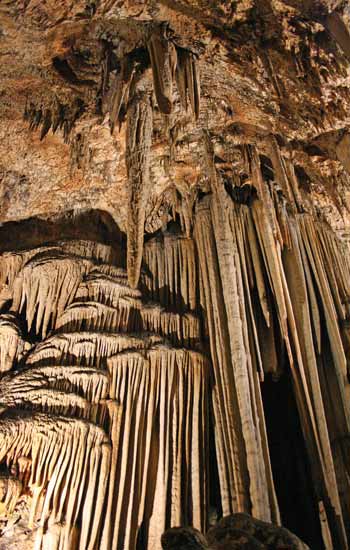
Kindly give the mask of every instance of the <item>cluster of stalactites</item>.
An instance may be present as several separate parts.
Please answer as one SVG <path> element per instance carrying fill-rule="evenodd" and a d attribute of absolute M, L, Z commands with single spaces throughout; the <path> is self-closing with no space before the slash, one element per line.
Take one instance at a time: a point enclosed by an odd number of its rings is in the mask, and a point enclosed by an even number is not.
<path fill-rule="evenodd" d="M 6 460 L 7 464 L 22 470 L 24 461 L 30 470 L 28 485 L 33 495 L 30 516 L 30 523 L 38 522 L 35 548 L 42 550 L 62 550 L 66 548 L 92 550 L 96 547 L 102 521 L 102 510 L 110 466 L 111 448 L 109 439 L 101 428 L 84 421 L 66 417 L 9 410 L 0 416 L 0 461 Z"/>
<path fill-rule="evenodd" d="M 142 523 L 147 537 L 146 548 L 160 549 L 160 539 L 166 525 L 189 524 L 205 526 L 208 510 L 208 457 L 207 453 L 208 437 L 208 363 L 200 353 L 182 349 L 175 349 L 165 343 L 160 343 L 145 351 L 125 352 L 112 357 L 106 362 L 111 378 L 110 397 L 123 405 L 118 421 L 118 428 L 115 433 L 114 449 L 116 458 L 112 470 L 107 512 L 110 523 L 106 523 L 103 535 L 103 548 L 136 548 L 138 526 Z M 114 490 L 115 483 L 119 491 Z"/>
<path fill-rule="evenodd" d="M 0 493 L 1 497 L 0 499 L 6 512 L 9 514 L 13 513 L 18 500 L 22 492 L 23 486 L 21 480 L 9 475 L 0 475 Z"/>
<path fill-rule="evenodd" d="M 182 107 L 187 110 L 189 100 L 193 112 L 197 119 L 199 115 L 200 99 L 200 88 L 198 70 L 194 54 L 189 50 L 175 46 L 173 42 L 167 37 L 167 27 L 163 25 L 153 30 L 147 45 L 151 61 L 155 94 L 159 108 L 164 114 L 170 114 L 173 107 L 173 86 L 176 79 Z"/>
<path fill-rule="evenodd" d="M 61 315 L 66 307 L 73 299 L 80 283 L 90 266 L 89 262 L 85 260 L 75 259 L 69 256 L 51 255 L 52 254 L 32 258 L 22 269 L 16 278 L 13 285 L 13 294 L 12 311 L 20 313 L 24 308 L 29 332 L 35 319 L 35 333 L 45 337 L 50 326 L 54 326 L 57 316 Z"/>
<path fill-rule="evenodd" d="M 153 116 L 152 93 L 146 76 L 136 78 L 136 71 L 135 60 L 128 56 L 122 61 L 120 70 L 113 93 L 109 92 L 110 98 L 110 120 L 112 132 L 117 121 L 123 106 L 127 113 L 126 148 L 126 161 L 128 180 L 127 262 L 128 280 L 131 287 L 136 288 L 139 283 L 143 251 L 146 206 L 151 192 L 150 163 L 153 126 Z M 147 46 L 151 62 L 154 91 L 160 111 L 169 115 L 173 108 L 173 83 L 177 81 L 181 104 L 186 110 L 189 102 L 195 115 L 199 118 L 200 100 L 200 89 L 198 72 L 194 54 L 186 49 L 176 47 L 167 35 L 167 27 L 162 25 L 153 29 L 147 42 Z"/>
<path fill-rule="evenodd" d="M 10 373 L 0 379 L 0 402 L 3 407 L 18 408 L 40 409 L 45 412 L 57 414 L 66 414 L 89 419 L 93 419 L 95 412 L 95 406 L 108 397 L 109 378 L 106 372 L 94 367 L 63 365 L 48 365 L 34 366 Z"/>
<path fill-rule="evenodd" d="M 332 544 L 347 548 L 345 529 L 350 517 L 349 485 L 349 467 L 344 457 L 348 455 L 349 421 L 347 362 L 349 355 L 349 330 L 348 325 L 350 284 L 349 264 L 342 245 L 327 225 L 313 220 L 311 214 L 297 214 L 299 195 L 294 172 L 289 170 L 277 149 L 276 142 L 271 142 L 271 153 L 276 178 L 283 192 L 277 193 L 264 182 L 257 153 L 252 151 L 251 177 L 259 193 L 250 206 L 238 205 L 226 192 L 218 177 L 213 176 L 213 193 L 199 204 L 196 213 L 195 239 L 199 260 L 201 303 L 206 317 L 215 382 L 214 408 L 222 505 L 225 514 L 245 510 L 262 519 L 278 519 L 278 509 L 273 487 L 259 381 L 268 373 L 278 379 L 286 356 L 290 368 L 297 405 L 315 482 L 314 488 L 319 504 L 320 523 L 326 548 Z M 286 200 L 291 207 L 286 209 Z M 246 457 L 242 459 L 242 448 Z"/>
<path fill-rule="evenodd" d="M 2 286 L 0 302 L 3 304 L 10 303 L 12 312 L 17 315 L 24 312 L 28 331 L 33 330 L 35 334 L 45 336 L 50 328 L 54 328 L 57 317 L 61 315 L 68 304 L 73 300 L 80 284 L 90 270 L 94 268 L 94 262 L 114 262 L 116 253 L 109 246 L 89 241 L 69 241 L 67 242 L 59 242 L 49 246 L 13 253 L 5 253 L 0 258 L 0 278 Z"/>
<path fill-rule="evenodd" d="M 65 254 L 80 257 L 89 260 L 111 264 L 115 263 L 117 259 L 116 254 L 112 247 L 94 241 L 78 240 L 60 241 L 50 245 L 14 252 L 5 252 L 0 257 L 0 284 L 8 286 L 11 291 L 13 283 L 20 270 L 34 257 L 43 253 L 60 254 Z"/>
<path fill-rule="evenodd" d="M 25 333 L 32 330 L 31 343 L 22 355 L 14 357 L 0 380 L 0 462 L 4 461 L 10 471 L 18 474 L 7 499 L 8 508 L 14 508 L 22 491 L 32 494 L 30 518 L 31 526 L 36 526 L 36 548 L 43 550 L 135 548 L 140 525 L 144 525 L 147 548 L 159 549 L 161 533 L 172 524 L 187 522 L 205 530 L 208 512 L 208 456 L 209 363 L 203 354 L 192 349 L 200 344 L 200 326 L 191 292 L 186 289 L 184 311 L 170 310 L 156 302 L 147 302 L 141 292 L 129 286 L 127 273 L 123 268 L 100 262 L 102 258 L 93 247 L 72 242 L 68 251 L 55 246 L 1 257 L 3 280 L 8 289 L 11 313 L 0 316 L 0 331 L 16 331 L 20 339 L 18 315 Z M 179 243 L 179 252 L 174 242 L 174 261 L 186 266 L 187 278 L 194 269 L 193 245 Z M 152 275 L 151 271 L 146 278 L 149 286 Z M 173 281 L 170 288 L 175 291 L 177 287 Z"/>
<path fill-rule="evenodd" d="M 147 49 L 151 64 L 153 79 L 153 88 L 159 109 L 163 113 L 168 115 L 173 111 L 175 94 L 174 86 L 176 82 L 182 108 L 187 111 L 190 104 L 194 115 L 198 120 L 200 108 L 200 82 L 197 59 L 193 52 L 177 45 L 170 39 L 166 24 L 154 28 L 147 42 Z M 104 103 L 109 112 L 110 124 L 112 132 L 126 110 L 137 80 L 140 67 L 144 61 L 138 60 L 135 52 L 131 52 L 120 61 L 120 70 L 116 76 L 110 72 L 110 62 L 103 69 L 103 84 L 102 91 Z M 106 56 L 109 57 L 110 53 L 107 49 Z M 111 89 L 107 91 L 107 83 Z"/>
<path fill-rule="evenodd" d="M 165 307 L 169 307 L 178 311 L 196 311 L 197 305 L 197 296 L 196 292 L 197 280 L 196 258 L 195 253 L 194 243 L 192 239 L 181 235 L 175 235 L 166 233 L 160 237 L 152 239 L 146 243 L 144 253 L 145 272 L 142 276 L 142 284 L 145 288 L 146 292 L 152 300 L 159 302 Z"/>
<path fill-rule="evenodd" d="M 124 304 L 120 299 L 118 307 L 106 305 L 97 301 L 73 302 L 56 322 L 56 331 L 63 331 L 67 329 L 75 331 L 90 331 L 107 332 L 112 331 L 137 333 L 148 332 L 158 333 L 169 338 L 173 343 L 187 346 L 197 344 L 200 339 L 200 327 L 198 317 L 192 313 L 181 314 L 166 310 L 156 303 L 138 303 L 138 307 L 126 300 Z"/>
<path fill-rule="evenodd" d="M 31 101 L 26 103 L 23 119 L 28 122 L 30 130 L 35 131 L 41 127 L 40 136 L 40 140 L 43 140 L 50 130 L 51 129 L 54 135 L 58 129 L 62 131 L 64 140 L 67 144 L 72 129 L 75 123 L 83 113 L 85 108 L 84 102 L 80 98 L 76 98 L 71 105 L 61 103 L 56 97 L 50 106 L 37 105 Z"/>

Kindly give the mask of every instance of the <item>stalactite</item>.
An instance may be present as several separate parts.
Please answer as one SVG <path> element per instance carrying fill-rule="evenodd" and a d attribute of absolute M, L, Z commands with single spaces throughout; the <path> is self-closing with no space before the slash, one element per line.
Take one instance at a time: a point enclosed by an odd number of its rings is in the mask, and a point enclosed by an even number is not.
<path fill-rule="evenodd" d="M 88 260 L 80 260 L 64 255 L 38 255 L 33 258 L 25 265 L 16 278 L 13 284 L 13 298 L 12 311 L 21 312 L 24 307 L 29 331 L 36 316 L 35 330 L 38 335 L 40 331 L 44 337 L 50 325 L 54 326 L 56 317 L 62 314 L 63 310 L 73 299 L 80 283 L 90 266 Z"/>
<path fill-rule="evenodd" d="M 281 154 L 280 149 L 274 136 L 270 136 L 269 143 L 270 146 L 271 160 L 276 177 L 277 180 L 281 186 L 284 194 L 285 198 L 288 199 L 289 207 L 292 208 L 295 206 L 295 196 L 294 198 L 291 182 L 288 176 L 285 161 Z"/>
<path fill-rule="evenodd" d="M 12 288 L 14 280 L 17 275 L 22 267 L 24 262 L 24 253 L 4 253 L 0 258 L 0 277 L 1 285 L 7 285 Z"/>
<path fill-rule="evenodd" d="M 25 346 L 21 333 L 18 321 L 15 315 L 9 313 L 0 315 L 0 373 L 3 373 L 12 369 L 15 365 L 16 361 L 22 354 Z"/>
<path fill-rule="evenodd" d="M 94 492 L 98 499 L 98 507 L 103 500 L 103 492 L 107 482 L 110 459 L 110 441 L 102 429 L 86 422 L 59 416 L 48 416 L 41 413 L 29 414 L 25 411 L 4 412 L 0 418 L 1 433 L 0 438 L 0 459 L 6 458 L 8 464 L 15 464 L 24 457 L 32 456 L 31 475 L 28 484 L 36 496 L 32 500 L 32 520 L 38 520 L 40 525 L 35 547 L 44 550 L 61 550 L 72 547 L 72 531 L 76 530 L 78 516 L 83 519 L 82 528 L 76 533 L 79 543 L 77 548 L 92 550 L 96 545 L 97 535 L 101 527 L 101 515 L 96 515 L 96 503 L 93 497 Z M 57 537 L 52 537 L 53 526 L 60 526 Z M 86 498 L 82 500 L 83 491 L 87 491 Z M 96 470 L 100 468 L 100 477 L 96 476 Z M 40 494 L 44 495 L 39 508 Z"/>
<path fill-rule="evenodd" d="M 159 108 L 163 113 L 170 114 L 172 110 L 173 94 L 173 84 L 175 75 L 176 63 L 176 49 L 172 42 L 167 39 L 166 34 L 167 29 L 164 25 L 154 30 L 147 44 L 152 66 L 154 88 Z"/>
<path fill-rule="evenodd" d="M 219 457 L 220 486 L 224 514 L 236 511 L 250 511 L 250 505 L 256 518 L 280 520 L 269 462 L 268 449 L 261 411 L 260 395 L 254 388 L 258 388 L 257 370 L 253 368 L 248 350 L 246 316 L 242 302 L 243 297 L 240 288 L 242 281 L 242 273 L 236 244 L 228 222 L 224 223 L 219 211 L 219 198 L 215 196 L 211 205 L 203 203 L 197 214 L 195 237 L 203 280 L 201 301 L 207 316 L 215 381 L 214 410 L 216 421 L 216 440 Z M 220 202 L 221 213 L 226 204 Z M 250 480 L 247 485 L 248 475 Z"/>
<path fill-rule="evenodd" d="M 175 308 L 179 312 L 188 310 L 195 311 L 197 306 L 196 295 L 196 283 L 197 279 L 194 244 L 192 239 L 179 235 L 174 235 L 166 232 L 161 238 L 157 237 L 148 241 L 145 246 L 144 256 L 145 266 L 147 270 L 142 279 L 144 284 L 151 299 L 155 301 L 159 301 L 163 306 Z"/>
<path fill-rule="evenodd" d="M 54 334 L 41 343 L 37 345 L 33 351 L 27 356 L 27 364 L 33 364 L 46 359 L 53 360 L 55 365 L 58 361 L 67 356 L 73 356 L 79 361 L 84 361 L 89 365 L 94 365 L 99 366 L 104 359 L 117 353 L 125 349 L 141 349 L 146 346 L 147 347 L 152 343 L 162 339 L 160 337 L 151 333 L 140 334 L 110 333 L 79 331 L 81 332 L 62 333 Z"/>
<path fill-rule="evenodd" d="M 346 376 L 346 360 L 341 340 L 339 328 L 335 306 L 328 281 L 325 266 L 322 260 L 320 246 L 317 238 L 315 226 L 309 217 L 305 216 L 299 218 L 300 222 L 300 230 L 308 260 L 312 271 L 315 278 L 318 290 L 320 294 L 324 311 L 331 346 L 335 364 L 340 380 Z"/>
<path fill-rule="evenodd" d="M 112 524 L 108 537 L 108 547 L 135 548 L 137 531 L 141 524 L 148 530 L 148 546 L 155 549 L 160 548 L 160 536 L 166 526 L 187 522 L 203 528 L 206 521 L 207 476 L 206 467 L 207 402 L 205 397 L 209 374 L 207 362 L 201 354 L 160 344 L 151 348 L 145 353 L 136 352 L 125 352 L 110 358 L 107 363 L 111 378 L 111 398 L 122 404 L 123 410 L 119 428 L 120 452 L 116 468 L 117 487 Z M 155 410 L 159 410 L 159 421 L 155 415 Z"/>
<path fill-rule="evenodd" d="M 119 117 L 123 104 L 127 105 L 129 97 L 130 86 L 135 70 L 134 64 L 128 56 L 121 61 L 121 68 L 115 82 L 110 104 L 110 115 L 109 113 L 111 131 L 113 134 L 116 124 L 118 123 Z"/>
<path fill-rule="evenodd" d="M 188 97 L 191 105 L 192 110 L 197 120 L 199 116 L 200 106 L 200 82 L 197 65 L 194 54 L 191 52 L 182 48 L 176 47 L 177 55 L 176 78 L 182 107 L 187 111 L 188 101 Z"/>
<path fill-rule="evenodd" d="M 3 502 L 5 509 L 8 514 L 13 514 L 14 510 L 19 497 L 21 495 L 23 486 L 20 480 L 10 476 L 0 475 L 0 493 L 5 493 L 4 502 Z"/>
<path fill-rule="evenodd" d="M 126 160 L 128 179 L 128 203 L 127 258 L 128 280 L 131 287 L 136 288 L 139 280 L 140 274 L 143 250 L 145 216 L 145 210 L 150 190 L 150 153 L 152 133 L 152 110 L 148 92 L 138 92 L 132 100 L 128 108 L 127 121 L 126 154 Z"/>

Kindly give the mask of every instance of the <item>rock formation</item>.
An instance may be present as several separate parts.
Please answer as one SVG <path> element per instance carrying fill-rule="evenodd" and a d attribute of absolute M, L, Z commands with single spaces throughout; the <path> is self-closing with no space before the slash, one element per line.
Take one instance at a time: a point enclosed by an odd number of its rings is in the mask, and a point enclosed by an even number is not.
<path fill-rule="evenodd" d="M 206 549 L 215 550 L 228 550 L 235 549 L 258 550 L 277 548 L 287 548 L 293 550 L 308 550 L 309 547 L 304 544 L 301 540 L 285 528 L 255 519 L 247 514 L 242 513 L 238 513 L 233 515 L 222 518 L 216 525 L 212 526 L 205 537 L 196 529 L 189 527 L 177 527 L 168 529 L 162 536 L 162 548 L 165 550 L 202 550 Z"/>
<path fill-rule="evenodd" d="M 163 547 L 234 548 L 290 547 L 346 550 L 350 542 L 350 162 L 349 158 L 350 6 L 347 1 L 326 0 L 148 1 L 81 0 L 70 2 L 4 0 L 0 7 L 0 197 L 0 550 L 159 550 Z"/>

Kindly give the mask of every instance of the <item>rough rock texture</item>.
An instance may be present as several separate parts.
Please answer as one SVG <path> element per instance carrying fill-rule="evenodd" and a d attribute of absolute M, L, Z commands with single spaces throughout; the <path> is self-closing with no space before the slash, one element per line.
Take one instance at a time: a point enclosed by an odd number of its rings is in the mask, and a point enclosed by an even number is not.
<path fill-rule="evenodd" d="M 161 540 L 163 550 L 189 550 L 191 549 L 196 550 L 209 549 L 207 542 L 205 538 L 198 530 L 188 527 L 175 527 L 170 529 L 169 529 L 163 534 Z"/>
<path fill-rule="evenodd" d="M 304 194 L 304 207 L 316 206 L 340 229 L 344 229 L 347 221 L 348 183 L 347 161 L 342 154 L 347 137 L 349 89 L 347 32 L 340 25 L 348 20 L 347 2 L 317 2 L 241 0 L 232 4 L 203 2 L 113 2 L 109 1 L 62 3 L 5 0 L 0 7 L 1 43 L 1 179 L 2 183 L 1 220 L 9 220 L 77 208 L 96 207 L 110 212 L 126 232 L 128 221 L 128 187 L 126 183 L 126 107 L 138 88 L 149 80 L 154 92 L 153 134 L 149 162 L 152 193 L 143 199 L 147 203 L 146 214 L 151 231 L 168 219 L 178 193 L 181 204 L 196 188 L 206 188 L 204 135 L 210 135 L 217 167 L 227 178 L 248 177 L 238 145 L 258 143 L 262 153 L 268 150 L 269 135 L 275 135 L 284 156 L 292 159 Z"/>
<path fill-rule="evenodd" d="M 285 528 L 255 519 L 247 514 L 235 514 L 221 519 L 218 523 L 209 529 L 206 537 L 196 530 L 190 527 L 176 527 L 168 529 L 162 536 L 161 542 L 163 550 L 189 550 L 193 549 L 226 550 L 238 549 L 255 550 L 276 550 L 280 549 L 301 550 L 308 550 L 308 546 L 304 544 L 301 540 Z"/>
<path fill-rule="evenodd" d="M 205 533 L 218 519 L 238 513 L 250 513 L 258 523 L 237 515 L 231 531 L 234 546 L 270 544 L 257 535 L 259 521 L 283 524 L 312 548 L 347 549 L 350 541 L 350 269 L 349 252 L 350 162 L 349 158 L 350 6 L 346 0 L 239 0 L 234 2 L 203 0 L 76 0 L 3 0 L 0 11 L 0 546 L 41 550 L 160 550 L 163 531 L 176 526 L 192 526 L 173 535 Z"/>
<path fill-rule="evenodd" d="M 246 514 L 237 514 L 221 519 L 219 523 L 211 528 L 207 535 L 207 539 L 212 548 L 223 549 L 228 548 L 231 543 L 235 549 L 234 542 L 239 542 L 236 547 L 239 548 L 238 544 L 241 544 L 240 539 L 243 536 L 247 537 L 247 549 L 251 543 L 252 547 L 273 549 L 284 548 L 296 550 L 307 550 L 308 546 L 286 529 L 269 523 L 257 520 Z M 242 544 L 241 548 L 244 548 L 244 544 Z M 252 541 L 248 540 L 250 536 Z"/>

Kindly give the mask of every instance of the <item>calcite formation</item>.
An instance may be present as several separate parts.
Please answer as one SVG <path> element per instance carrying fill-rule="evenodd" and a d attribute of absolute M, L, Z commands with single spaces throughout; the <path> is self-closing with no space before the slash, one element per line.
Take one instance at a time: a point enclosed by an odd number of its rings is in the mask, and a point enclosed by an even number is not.
<path fill-rule="evenodd" d="M 0 550 L 157 550 L 182 544 L 201 548 L 278 547 L 347 550 L 350 543 L 350 194 L 350 33 L 350 6 L 347 0 L 238 0 L 234 2 L 203 0 L 87 0 L 68 1 L 6 0 L 0 4 L 0 510 Z"/>

